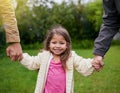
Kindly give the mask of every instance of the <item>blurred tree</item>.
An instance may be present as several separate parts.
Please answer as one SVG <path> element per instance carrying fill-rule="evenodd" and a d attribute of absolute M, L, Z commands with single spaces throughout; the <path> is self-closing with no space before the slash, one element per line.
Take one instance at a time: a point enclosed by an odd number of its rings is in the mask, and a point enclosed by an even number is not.
<path fill-rule="evenodd" d="M 93 1 L 88 3 L 84 5 L 83 14 L 82 26 L 83 30 L 82 28 L 83 32 L 83 36 L 84 40 L 85 38 L 89 39 L 93 39 L 93 40 L 97 37 L 102 21 L 102 12 L 103 14 L 102 5 L 102 1 L 100 0 L 93 0 Z"/>
<path fill-rule="evenodd" d="M 101 23 L 102 23 L 102 16 L 103 12 L 102 1 L 100 0 L 94 0 L 94 2 L 87 3 L 87 4 L 84 11 L 87 19 L 91 24 L 94 24 L 92 25 L 95 31 L 99 31 Z"/>
<path fill-rule="evenodd" d="M 78 40 L 87 39 L 94 39 L 96 36 L 98 32 L 99 28 L 101 24 L 102 9 L 101 2 L 100 0 L 95 0 L 94 2 L 90 2 L 86 4 L 81 4 L 81 0 L 78 0 L 78 3 L 74 3 L 73 0 L 70 0 L 68 4 L 64 1 L 61 3 L 60 4 L 55 2 L 52 0 L 17 0 L 16 14 L 18 22 L 21 38 L 22 43 L 27 44 L 38 42 L 42 42 L 45 36 L 46 32 L 52 25 L 56 24 L 60 24 L 66 28 L 69 32 L 73 40 L 74 39 L 80 39 Z"/>
<path fill-rule="evenodd" d="M 41 15 L 41 10 L 38 10 L 37 12 L 38 14 L 37 16 L 35 13 L 28 5 L 27 7 L 27 0 L 17 0 L 18 6 L 17 4 L 16 12 L 18 23 L 19 28 L 21 37 L 21 41 L 25 44 L 33 43 L 37 41 L 40 42 L 43 40 L 43 35 L 41 29 L 39 29 L 40 27 L 39 23 L 38 22 L 38 21 L 41 22 L 39 19 L 40 19 L 39 16 L 38 16 L 40 13 Z M 33 9 L 35 7 L 37 7 L 33 5 Z"/>

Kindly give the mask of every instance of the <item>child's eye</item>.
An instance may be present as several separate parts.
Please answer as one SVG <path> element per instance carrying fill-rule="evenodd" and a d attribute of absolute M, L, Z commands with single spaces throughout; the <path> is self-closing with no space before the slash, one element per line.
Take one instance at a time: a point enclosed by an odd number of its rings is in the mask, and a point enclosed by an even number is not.
<path fill-rule="evenodd" d="M 52 44 L 56 44 L 56 42 L 51 42 Z"/>
<path fill-rule="evenodd" d="M 66 44 L 62 42 L 61 42 L 60 44 Z"/>

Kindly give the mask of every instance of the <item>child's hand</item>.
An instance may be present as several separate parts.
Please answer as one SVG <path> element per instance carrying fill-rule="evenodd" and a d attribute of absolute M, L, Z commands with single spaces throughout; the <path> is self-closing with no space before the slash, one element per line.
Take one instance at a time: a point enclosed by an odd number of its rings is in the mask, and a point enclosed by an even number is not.
<path fill-rule="evenodd" d="M 95 71 L 100 71 L 103 67 L 104 63 L 103 62 L 103 57 L 96 55 L 95 54 L 93 61 L 92 62 L 92 66 L 97 70 Z"/>

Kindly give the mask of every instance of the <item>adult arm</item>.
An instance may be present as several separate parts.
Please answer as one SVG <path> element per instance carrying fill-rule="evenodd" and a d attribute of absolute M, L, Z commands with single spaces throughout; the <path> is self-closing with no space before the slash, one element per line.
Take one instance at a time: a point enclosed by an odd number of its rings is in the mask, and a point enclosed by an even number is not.
<path fill-rule="evenodd" d="M 103 19 L 103 23 L 100 30 L 99 34 L 94 43 L 94 59 L 92 63 L 94 67 L 96 67 L 95 69 L 99 71 L 103 66 L 104 65 L 103 62 L 103 58 L 106 53 L 109 49 L 113 38 L 118 31 L 119 31 L 120 25 L 120 13 L 118 9 L 120 9 L 120 8 L 118 8 L 120 5 L 120 1 L 116 0 L 103 0 L 104 12 Z"/>
<path fill-rule="evenodd" d="M 12 61 L 21 60 L 22 58 L 22 49 L 20 43 L 19 31 L 18 30 L 17 23 L 14 10 L 11 0 L 0 0 L 0 15 L 4 26 L 6 37 L 6 42 L 10 44 L 9 45 L 7 49 L 6 50 L 7 56 L 8 56 L 10 57 Z"/>
<path fill-rule="evenodd" d="M 0 0 L 0 15 L 4 26 L 6 37 L 6 41 L 7 43 L 20 42 L 19 31 L 18 32 L 17 21 L 15 15 L 14 9 L 12 4 L 11 0 Z"/>
<path fill-rule="evenodd" d="M 103 57 L 106 53 L 110 47 L 112 40 L 114 36 L 118 31 L 118 30 L 120 27 L 120 15 L 116 8 L 116 5 L 114 0 L 103 0 L 104 12 L 103 19 L 103 23 L 100 30 L 99 34 L 94 43 L 94 54 L 97 55 L 101 56 Z"/>

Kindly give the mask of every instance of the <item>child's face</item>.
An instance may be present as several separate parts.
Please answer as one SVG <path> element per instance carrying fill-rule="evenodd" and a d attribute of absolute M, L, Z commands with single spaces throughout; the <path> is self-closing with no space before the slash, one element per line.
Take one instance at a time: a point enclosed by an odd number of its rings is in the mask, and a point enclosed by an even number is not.
<path fill-rule="evenodd" d="M 54 54 L 52 55 L 57 55 L 58 56 L 62 54 L 64 51 L 65 53 L 65 51 L 67 47 L 67 43 L 63 36 L 62 35 L 54 34 L 54 35 L 51 40 L 50 43 L 49 47 L 51 52 Z"/>

